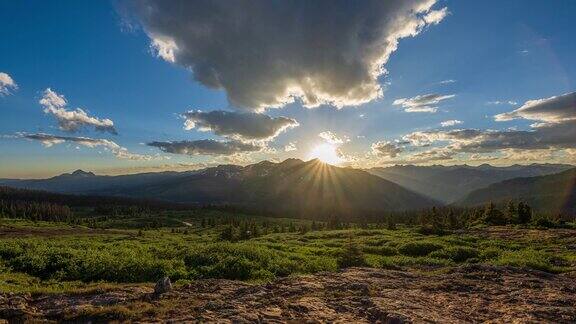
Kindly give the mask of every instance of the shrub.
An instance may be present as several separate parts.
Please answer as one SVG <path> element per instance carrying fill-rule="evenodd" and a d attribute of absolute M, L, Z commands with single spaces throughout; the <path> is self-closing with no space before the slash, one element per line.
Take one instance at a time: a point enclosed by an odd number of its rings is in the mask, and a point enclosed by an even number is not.
<path fill-rule="evenodd" d="M 305 273 L 323 270 L 333 270 L 332 265 L 323 258 L 297 255 L 248 243 L 214 243 L 189 251 L 184 257 L 184 263 L 192 278 L 219 278 L 243 280 L 267 279 L 279 276 L 286 276 L 293 273 Z"/>
<path fill-rule="evenodd" d="M 380 267 L 387 269 L 398 269 L 403 266 L 447 266 L 451 264 L 450 260 L 428 257 L 411 257 L 399 255 L 395 256 L 385 257 L 380 261 Z"/>
<path fill-rule="evenodd" d="M 556 226 L 556 224 L 551 220 L 548 217 L 542 216 L 540 217 L 539 217 L 534 221 L 534 225 L 540 228 L 555 228 Z"/>
<path fill-rule="evenodd" d="M 338 260 L 338 268 L 344 268 L 362 266 L 366 266 L 367 264 L 364 256 L 361 249 L 355 244 L 350 240 L 346 246 L 343 252 Z"/>
<path fill-rule="evenodd" d="M 555 273 L 562 270 L 554 264 L 560 261 L 566 261 L 561 259 L 555 258 L 551 255 L 542 251 L 538 251 L 533 249 L 525 249 L 518 251 L 507 251 L 501 254 L 500 258 L 496 262 L 496 264 L 503 265 L 508 265 L 518 267 L 522 267 Z"/>
<path fill-rule="evenodd" d="M 458 263 L 468 261 L 468 260 L 478 258 L 479 254 L 478 250 L 474 248 L 468 247 L 451 247 L 447 248 L 430 253 L 430 257 L 437 258 L 449 259 L 453 261 Z"/>
<path fill-rule="evenodd" d="M 442 249 L 443 245 L 434 242 L 424 241 L 419 241 L 413 242 L 406 243 L 400 246 L 398 250 L 401 254 L 409 256 L 426 256 L 431 253 L 438 250 Z"/>
<path fill-rule="evenodd" d="M 426 235 L 442 235 L 446 234 L 446 231 L 444 229 L 437 227 L 436 227 L 429 225 L 423 225 L 419 227 L 417 231 L 419 234 Z"/>
<path fill-rule="evenodd" d="M 495 247 L 488 247 L 484 249 L 483 249 L 480 254 L 480 259 L 485 260 L 490 260 L 499 258 L 503 251 L 499 248 Z"/>
<path fill-rule="evenodd" d="M 399 252 L 394 248 L 386 246 L 366 246 L 363 248 L 363 252 L 366 253 L 379 255 L 386 256 L 390 256 L 395 255 Z"/>

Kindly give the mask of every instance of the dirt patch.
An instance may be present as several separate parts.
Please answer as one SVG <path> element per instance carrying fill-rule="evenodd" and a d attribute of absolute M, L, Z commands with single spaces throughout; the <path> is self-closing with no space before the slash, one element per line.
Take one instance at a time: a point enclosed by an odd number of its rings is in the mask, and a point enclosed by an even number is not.
<path fill-rule="evenodd" d="M 458 323 L 465 322 L 539 322 L 576 323 L 576 277 L 574 273 L 555 275 L 516 268 L 475 265 L 454 268 L 440 273 L 429 273 L 360 268 L 354 268 L 339 272 L 279 279 L 267 284 L 255 285 L 236 281 L 209 279 L 179 287 L 158 297 L 153 296 L 151 287 L 125 287 L 103 293 L 78 295 L 0 295 L 0 317 L 19 320 L 26 319 L 62 321 L 119 320 L 148 322 L 172 320 L 176 322 L 196 321 L 217 322 L 281 322 L 294 321 L 381 322 L 385 323 L 424 322 Z"/>

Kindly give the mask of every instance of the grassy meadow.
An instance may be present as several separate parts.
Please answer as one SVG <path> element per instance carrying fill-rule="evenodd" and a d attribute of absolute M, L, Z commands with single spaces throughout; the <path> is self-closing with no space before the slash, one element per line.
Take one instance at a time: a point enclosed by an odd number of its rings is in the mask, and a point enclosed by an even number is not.
<path fill-rule="evenodd" d="M 411 268 L 417 271 L 442 271 L 452 266 L 469 263 L 480 263 L 524 267 L 555 273 L 574 270 L 576 263 L 576 240 L 571 229 L 539 229 L 526 226 L 479 226 L 437 234 L 421 233 L 417 226 L 376 224 L 347 224 L 340 229 L 329 229 L 311 221 L 257 217 L 210 210 L 200 210 L 191 212 L 180 211 L 164 213 L 154 218 L 98 218 L 97 228 L 63 223 L 8 219 L 0 219 L 0 292 L 79 292 L 128 284 L 151 283 L 166 275 L 178 284 L 204 278 L 222 278 L 261 282 L 284 276 L 330 271 L 349 266 L 362 266 L 393 269 Z M 233 234 L 229 233 L 235 220 L 241 222 Z"/>

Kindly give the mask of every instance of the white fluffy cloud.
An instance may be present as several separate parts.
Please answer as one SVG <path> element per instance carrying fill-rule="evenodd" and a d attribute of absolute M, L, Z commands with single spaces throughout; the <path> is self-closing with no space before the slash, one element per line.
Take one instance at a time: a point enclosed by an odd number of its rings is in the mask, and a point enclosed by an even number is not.
<path fill-rule="evenodd" d="M 216 111 L 204 112 L 198 111 L 190 111 L 183 114 L 186 129 L 192 129 L 196 128 L 201 131 L 210 131 L 217 135 L 244 141 L 270 141 L 286 130 L 299 125 L 297 121 L 291 118 L 283 117 L 273 118 L 264 114 L 254 113 L 242 113 L 223 111 Z"/>
<path fill-rule="evenodd" d="M 433 94 L 426 94 L 424 95 L 420 95 L 410 98 L 402 98 L 394 100 L 393 105 L 398 105 L 403 107 L 405 112 L 418 112 L 435 113 L 438 109 L 437 105 L 441 102 L 448 99 L 455 97 L 454 94 L 447 95 Z"/>
<path fill-rule="evenodd" d="M 347 136 L 341 137 L 330 131 L 325 131 L 320 133 L 319 132 L 318 136 L 323 139 L 327 142 L 331 144 L 342 144 L 350 141 L 350 140 Z"/>
<path fill-rule="evenodd" d="M 462 124 L 463 122 L 459 120 L 447 120 L 440 123 L 441 127 L 451 127 L 453 126 Z"/>
<path fill-rule="evenodd" d="M 133 13 L 151 39 L 151 46 L 162 59 L 192 70 L 196 80 L 209 87 L 225 90 L 230 101 L 234 106 L 255 111 L 282 106 L 298 98 L 307 107 L 329 104 L 338 107 L 363 104 L 379 97 L 383 94 L 378 78 L 386 73 L 384 66 L 402 38 L 417 36 L 426 26 L 439 23 L 447 14 L 447 9 L 432 10 L 436 0 L 370 0 L 356 1 L 338 0 L 292 1 L 243 0 L 233 1 L 217 0 L 175 1 L 153 0 L 125 0 L 125 11 Z"/>
<path fill-rule="evenodd" d="M 97 139 L 85 137 L 60 136 L 42 133 L 32 134 L 23 133 L 16 136 L 18 137 L 37 141 L 41 143 L 46 147 L 52 147 L 52 146 L 64 143 L 70 143 L 91 148 L 101 147 L 113 153 L 118 159 L 135 160 L 151 160 L 155 158 L 154 156 L 145 155 L 133 153 L 130 152 L 125 148 L 112 141 L 105 139 Z"/>
<path fill-rule="evenodd" d="M 289 142 L 286 146 L 285 144 L 284 150 L 285 152 L 289 152 L 296 151 L 297 150 L 296 143 L 294 142 Z"/>
<path fill-rule="evenodd" d="M 189 155 L 210 155 L 214 156 L 221 155 L 231 155 L 243 153 L 261 151 L 263 148 L 257 145 L 234 140 L 230 141 L 220 141 L 209 139 L 202 139 L 204 140 L 184 141 L 153 142 L 146 144 L 149 146 L 155 147 L 167 153 Z"/>
<path fill-rule="evenodd" d="M 109 119 L 101 119 L 91 116 L 89 116 L 87 112 L 80 108 L 76 108 L 75 110 L 66 110 L 67 102 L 65 97 L 48 88 L 44 92 L 42 99 L 38 102 L 44 107 L 44 113 L 51 115 L 56 118 L 57 121 L 61 130 L 69 132 L 76 132 L 83 127 L 93 127 L 96 131 L 107 132 L 117 134 L 113 121 Z"/>
<path fill-rule="evenodd" d="M 18 86 L 11 76 L 6 73 L 2 72 L 0 72 L 0 96 L 3 96 L 11 94 L 11 90 L 17 90 Z"/>

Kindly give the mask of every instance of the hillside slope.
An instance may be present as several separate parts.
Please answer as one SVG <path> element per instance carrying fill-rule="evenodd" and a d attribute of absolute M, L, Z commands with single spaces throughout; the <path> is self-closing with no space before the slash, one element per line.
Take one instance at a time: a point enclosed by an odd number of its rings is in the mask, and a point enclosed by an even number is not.
<path fill-rule="evenodd" d="M 457 202 L 458 205 L 469 206 L 481 205 L 490 202 L 501 202 L 509 200 L 525 201 L 535 209 L 546 211 L 553 213 L 563 212 L 572 214 L 576 214 L 576 168 L 553 175 L 512 179 L 494 184 L 482 189 L 476 190 L 467 195 L 465 198 Z"/>
<path fill-rule="evenodd" d="M 450 203 L 461 199 L 471 192 L 497 182 L 520 177 L 527 177 L 553 174 L 573 168 L 573 166 L 558 164 L 550 164 L 514 165 L 506 167 L 496 167 L 484 164 L 476 167 L 464 165 L 452 166 L 417 166 L 409 165 L 403 166 L 399 165 L 385 168 L 373 168 L 367 171 L 416 192 L 446 203 Z"/>

